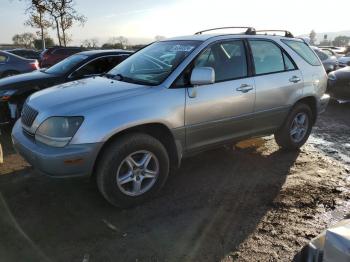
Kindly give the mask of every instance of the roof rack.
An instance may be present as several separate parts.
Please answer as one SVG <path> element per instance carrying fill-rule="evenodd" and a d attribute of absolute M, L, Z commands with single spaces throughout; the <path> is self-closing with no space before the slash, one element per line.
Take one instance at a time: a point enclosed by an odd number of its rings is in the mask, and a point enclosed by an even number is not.
<path fill-rule="evenodd" d="M 213 30 L 229 29 L 246 29 L 246 31 L 244 33 L 248 35 L 255 35 L 256 30 L 252 27 L 221 27 L 217 28 L 214 28 L 201 31 L 195 33 L 195 35 L 199 35 L 205 33 L 203 32 L 215 31 Z"/>
<path fill-rule="evenodd" d="M 283 32 L 285 37 L 294 38 L 293 34 L 289 31 L 285 30 L 256 30 L 256 33 L 261 33 L 265 32 L 265 35 L 268 35 L 268 32 Z M 272 35 L 276 35 L 275 33 Z"/>

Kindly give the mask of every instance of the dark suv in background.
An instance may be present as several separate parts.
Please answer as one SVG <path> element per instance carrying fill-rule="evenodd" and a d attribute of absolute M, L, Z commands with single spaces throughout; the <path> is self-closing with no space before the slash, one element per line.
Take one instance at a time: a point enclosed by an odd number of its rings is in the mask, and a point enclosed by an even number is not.
<path fill-rule="evenodd" d="M 0 80 L 0 125 L 13 121 L 20 117 L 23 103 L 29 95 L 39 90 L 47 88 L 56 85 L 72 81 L 104 74 L 109 71 L 118 64 L 129 56 L 132 52 L 124 50 L 95 50 L 91 51 L 86 51 L 71 56 L 67 58 L 47 69 L 38 70 L 32 73 L 15 76 Z"/>
<path fill-rule="evenodd" d="M 41 62 L 40 66 L 43 68 L 46 68 L 51 66 L 74 54 L 81 52 L 86 50 L 86 49 L 79 47 L 51 47 L 42 52 L 41 57 Z"/>

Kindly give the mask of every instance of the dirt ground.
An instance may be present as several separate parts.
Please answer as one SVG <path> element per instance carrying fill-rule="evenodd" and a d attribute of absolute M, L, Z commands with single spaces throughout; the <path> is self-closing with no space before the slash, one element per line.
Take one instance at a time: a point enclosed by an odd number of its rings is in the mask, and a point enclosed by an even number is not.
<path fill-rule="evenodd" d="M 132 209 L 122 210 L 112 207 L 101 197 L 93 183 L 85 178 L 58 180 L 38 174 L 13 151 L 8 134 L 2 134 L 1 141 L 4 151 L 4 164 L 0 166 L 0 261 L 84 261 L 291 261 L 302 246 L 328 226 L 350 214 L 350 104 L 332 104 L 319 120 L 307 144 L 298 152 L 284 152 L 279 150 L 272 137 L 247 141 L 236 145 L 234 150 L 228 148 L 207 152 L 185 160 L 181 168 L 173 173 L 160 196 L 152 201 Z"/>

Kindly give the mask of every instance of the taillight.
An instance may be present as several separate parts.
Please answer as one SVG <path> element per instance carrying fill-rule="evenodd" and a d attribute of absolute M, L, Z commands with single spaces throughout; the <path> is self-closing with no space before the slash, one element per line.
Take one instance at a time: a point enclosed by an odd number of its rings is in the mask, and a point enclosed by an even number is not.
<path fill-rule="evenodd" d="M 30 63 L 31 68 L 34 70 L 38 70 L 39 68 L 39 64 L 37 60 L 35 60 L 35 62 Z"/>

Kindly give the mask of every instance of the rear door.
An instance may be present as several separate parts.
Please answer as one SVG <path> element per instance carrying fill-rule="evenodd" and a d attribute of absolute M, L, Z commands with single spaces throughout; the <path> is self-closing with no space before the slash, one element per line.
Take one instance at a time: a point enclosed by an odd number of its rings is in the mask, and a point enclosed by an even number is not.
<path fill-rule="evenodd" d="M 204 50 L 194 62 L 192 67 L 212 67 L 215 72 L 215 84 L 205 85 L 197 87 L 188 87 L 187 91 L 185 115 L 186 137 L 186 146 L 189 151 L 210 145 L 231 140 L 235 138 L 245 136 L 251 132 L 253 123 L 252 119 L 252 115 L 254 107 L 255 93 L 254 81 L 249 75 L 246 46 L 244 40 L 232 40 L 228 41 L 214 43 Z M 192 94 L 195 88 L 195 96 Z"/>
<path fill-rule="evenodd" d="M 255 114 L 255 121 L 254 128 L 256 133 L 273 131 L 282 124 L 292 105 L 293 101 L 296 101 L 298 97 L 302 96 L 303 88 L 303 79 L 301 73 L 289 55 L 278 45 L 274 41 L 261 39 L 250 39 L 249 41 L 255 72 L 254 80 L 256 88 L 256 99 L 254 112 Z"/>

